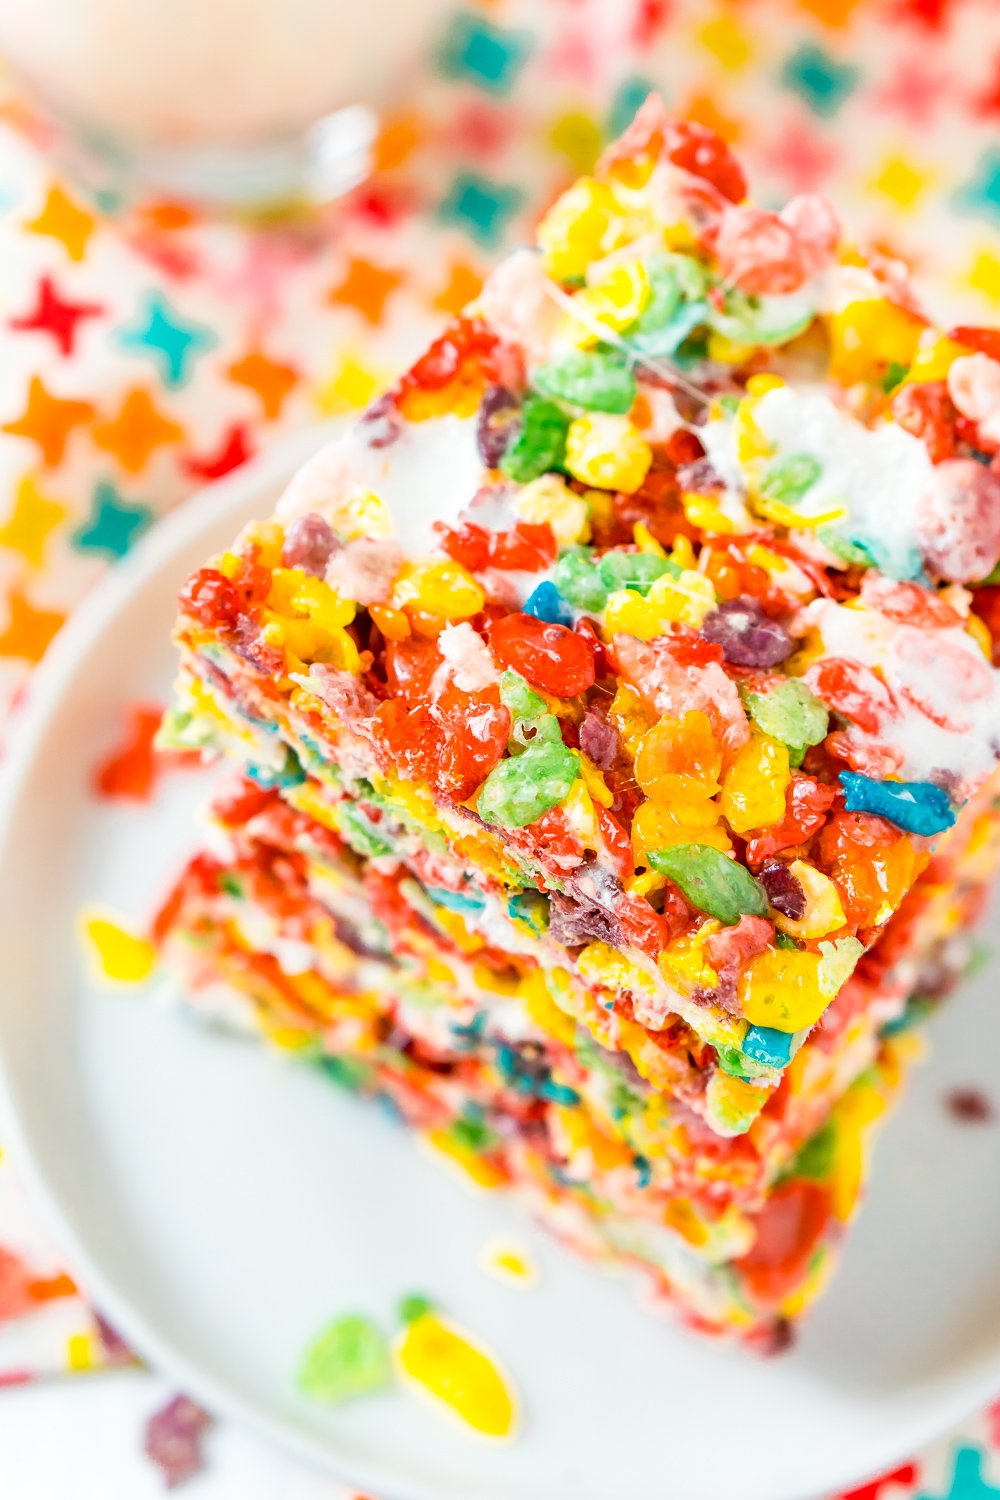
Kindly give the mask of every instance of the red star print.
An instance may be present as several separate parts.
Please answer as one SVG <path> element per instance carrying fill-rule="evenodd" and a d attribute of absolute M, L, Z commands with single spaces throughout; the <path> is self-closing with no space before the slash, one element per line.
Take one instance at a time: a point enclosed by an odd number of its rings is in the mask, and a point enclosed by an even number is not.
<path fill-rule="evenodd" d="M 972 100 L 972 107 L 974 112 L 981 117 L 987 118 L 994 115 L 1000 114 L 1000 54 L 993 61 L 993 78 L 988 88 Z"/>
<path fill-rule="evenodd" d="M 508 114 L 494 107 L 477 101 L 471 101 L 457 112 L 448 134 L 453 141 L 472 154 L 482 157 L 494 155 L 503 148 L 510 135 L 511 128 Z"/>
<path fill-rule="evenodd" d="M 217 453 L 201 458 L 190 457 L 185 459 L 184 466 L 192 476 L 208 481 L 219 478 L 246 461 L 253 451 L 249 444 L 246 424 L 236 422 L 229 429 Z"/>
<path fill-rule="evenodd" d="M 74 303 L 60 297 L 50 276 L 44 275 L 39 279 L 35 307 L 29 312 L 9 320 L 9 326 L 16 331 L 43 331 L 52 335 L 63 357 L 69 357 L 73 352 L 78 323 L 87 318 L 100 315 L 105 309 L 102 305 L 94 303 Z"/>
<path fill-rule="evenodd" d="M 909 20 L 930 30 L 943 30 L 953 0 L 896 0 L 895 13 L 902 19 Z"/>
<path fill-rule="evenodd" d="M 149 800 L 163 772 L 175 766 L 200 763 L 199 752 L 154 752 L 153 741 L 164 713 L 161 706 L 137 703 L 129 708 L 127 727 L 122 743 L 97 765 L 93 774 L 93 786 L 99 797 L 144 802 Z"/>
<path fill-rule="evenodd" d="M 668 0 L 639 0 L 632 26 L 632 44 L 641 49 L 651 45 L 669 18 L 671 6 Z"/>
<path fill-rule="evenodd" d="M 856 1489 L 844 1493 L 839 1500 L 881 1500 L 884 1491 L 890 1484 L 906 1485 L 915 1483 L 917 1476 L 917 1471 L 913 1463 L 906 1463 Z"/>
<path fill-rule="evenodd" d="M 947 85 L 945 76 L 927 67 L 915 58 L 910 58 L 901 63 L 896 73 L 875 93 L 874 102 L 885 109 L 895 111 L 916 126 L 926 124 Z"/>
<path fill-rule="evenodd" d="M 765 155 L 765 161 L 768 169 L 780 175 L 789 190 L 796 193 L 810 191 L 821 185 L 837 165 L 839 153 L 837 148 L 810 129 L 804 120 L 792 120 L 775 138 Z"/>

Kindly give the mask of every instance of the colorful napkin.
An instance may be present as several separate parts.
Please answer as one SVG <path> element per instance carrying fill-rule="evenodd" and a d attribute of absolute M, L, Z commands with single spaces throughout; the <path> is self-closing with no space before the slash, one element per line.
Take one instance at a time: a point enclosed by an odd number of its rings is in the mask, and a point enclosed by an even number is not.
<path fill-rule="evenodd" d="M 110 191 L 88 192 L 58 171 L 60 140 L 12 88 L 0 95 L 0 263 L 4 268 L 0 370 L 0 724 L 30 684 L 30 672 L 81 596 L 163 513 L 295 428 L 359 406 L 420 347 L 430 331 L 474 294 L 485 266 L 520 237 L 545 204 L 627 120 L 650 86 L 662 90 L 671 109 L 715 127 L 738 147 L 761 203 L 818 187 L 831 194 L 856 237 L 914 265 L 930 309 L 946 320 L 1000 319 L 1000 8 L 991 0 L 487 0 L 461 7 L 429 45 L 427 66 L 382 126 L 373 174 L 345 200 L 277 224 L 215 217 L 174 201 L 119 202 Z M 0 1156 L 0 1384 L 121 1361 L 128 1354 L 60 1269 L 8 1164 Z M 983 1475 L 1000 1472 L 1000 1413 L 994 1410 L 921 1459 L 855 1492 L 853 1500 L 913 1495 L 929 1500 L 982 1500 L 1000 1493 Z M 137 716 L 104 793 L 144 794 L 150 724 Z"/>

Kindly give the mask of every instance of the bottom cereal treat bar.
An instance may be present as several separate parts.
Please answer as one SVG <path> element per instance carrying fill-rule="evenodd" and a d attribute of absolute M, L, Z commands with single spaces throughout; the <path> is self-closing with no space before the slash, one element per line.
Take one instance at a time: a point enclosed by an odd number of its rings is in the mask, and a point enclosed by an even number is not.
<path fill-rule="evenodd" d="M 176 631 L 182 670 L 163 740 L 226 758 L 238 778 L 216 803 L 213 844 L 183 876 L 159 923 L 164 948 L 202 1009 L 240 1016 L 362 1089 L 378 1093 L 481 1179 L 512 1184 L 575 1243 L 646 1271 L 692 1322 L 771 1341 L 820 1285 L 859 1192 L 865 1133 L 898 1081 L 914 1023 L 959 974 L 997 853 L 1000 720 L 1000 337 L 986 329 L 932 327 L 898 265 L 850 246 L 827 203 L 806 194 L 775 213 L 752 208 L 729 148 L 702 127 L 670 122 L 652 97 L 622 140 L 548 211 L 534 248 L 518 251 L 398 382 L 296 476 L 277 506 L 183 585 Z"/>
<path fill-rule="evenodd" d="M 911 1029 L 953 982 L 968 959 L 967 928 L 982 894 L 983 848 L 967 852 L 959 870 L 942 866 L 921 879 L 828 1011 L 828 1024 L 800 1048 L 776 1092 L 744 1135 L 721 1138 L 676 1094 L 665 1093 L 601 1032 L 597 1008 L 585 1006 L 531 948 L 498 947 L 471 910 L 419 879 L 402 857 L 360 855 L 335 831 L 289 805 L 279 793 L 241 780 L 216 798 L 210 850 L 193 859 L 160 912 L 156 936 L 196 1007 L 211 1020 L 256 1030 L 353 1089 L 389 1100 L 404 1120 L 481 1185 L 512 1190 L 563 1239 L 594 1258 L 632 1269 L 701 1330 L 732 1331 L 766 1349 L 785 1338 L 787 1324 L 823 1286 L 844 1227 L 858 1206 L 870 1126 L 893 1096 L 912 1051 Z"/>

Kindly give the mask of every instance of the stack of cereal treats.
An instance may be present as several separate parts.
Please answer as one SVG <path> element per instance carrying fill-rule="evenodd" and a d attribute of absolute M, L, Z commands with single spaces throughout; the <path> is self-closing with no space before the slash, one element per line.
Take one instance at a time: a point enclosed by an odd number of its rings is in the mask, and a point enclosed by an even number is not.
<path fill-rule="evenodd" d="M 725 144 L 700 126 L 671 123 L 652 97 L 621 141 L 543 219 L 536 248 L 516 252 L 396 385 L 294 479 L 276 509 L 183 585 L 176 636 L 183 666 L 164 740 L 221 754 L 233 768 L 214 805 L 212 840 L 181 877 L 157 922 L 163 950 L 206 1015 L 236 1015 L 362 1092 L 387 1097 L 406 1121 L 484 1184 L 510 1187 L 582 1253 L 642 1272 L 692 1325 L 773 1348 L 824 1282 L 861 1187 L 871 1125 L 894 1095 L 914 1046 L 912 1028 L 962 970 L 999 843 L 994 771 L 1000 752 L 1000 675 L 991 662 L 1000 621 L 1000 334 L 929 326 L 897 264 L 855 252 L 823 199 L 803 195 L 776 214 L 746 206 L 744 177 Z"/>

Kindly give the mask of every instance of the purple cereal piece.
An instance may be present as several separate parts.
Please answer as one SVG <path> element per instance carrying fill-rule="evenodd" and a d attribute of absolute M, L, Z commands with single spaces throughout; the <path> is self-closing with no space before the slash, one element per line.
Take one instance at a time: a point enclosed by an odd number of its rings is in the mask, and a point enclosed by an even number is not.
<path fill-rule="evenodd" d="M 359 420 L 359 425 L 363 428 L 365 439 L 369 447 L 379 450 L 389 447 L 398 440 L 402 430 L 402 417 L 395 399 L 389 392 L 377 399 L 364 411 Z"/>
<path fill-rule="evenodd" d="M 129 1360 L 134 1358 L 131 1348 L 116 1330 L 99 1312 L 95 1312 L 94 1316 L 102 1353 L 108 1361 L 116 1362 Z"/>
<path fill-rule="evenodd" d="M 204 1432 L 213 1424 L 210 1415 L 186 1396 L 178 1395 L 150 1417 L 146 1425 L 143 1450 L 153 1463 L 162 1470 L 167 1488 L 174 1488 L 193 1477 L 202 1469 L 204 1462 L 201 1443 Z"/>
<path fill-rule="evenodd" d="M 682 491 L 700 494 L 714 493 L 725 489 L 725 481 L 706 456 L 683 466 L 678 470 L 677 479 Z"/>
<path fill-rule="evenodd" d="M 951 1090 L 945 1097 L 946 1107 L 955 1119 L 963 1123 L 980 1124 L 992 1123 L 996 1116 L 996 1110 L 991 1100 L 982 1090 L 972 1087 L 961 1087 Z"/>
<path fill-rule="evenodd" d="M 515 397 L 505 386 L 493 385 L 486 389 L 479 407 L 476 434 L 479 451 L 485 465 L 491 469 L 497 468 L 506 451 L 516 426 L 519 407 Z"/>
<path fill-rule="evenodd" d="M 800 920 L 804 916 L 806 908 L 805 892 L 800 881 L 792 874 L 788 866 L 779 860 L 769 860 L 763 866 L 759 875 L 760 881 L 764 887 L 770 903 L 778 912 L 794 921 Z"/>
<path fill-rule="evenodd" d="M 617 947 L 623 940 L 619 922 L 613 913 L 590 901 L 576 900 L 559 893 L 552 893 L 549 898 L 550 936 L 567 947 L 580 947 L 596 939 Z"/>
<path fill-rule="evenodd" d="M 619 753 L 619 736 L 614 726 L 597 709 L 590 707 L 587 711 L 580 725 L 579 734 L 580 748 L 601 771 L 611 768 Z"/>
<path fill-rule="evenodd" d="M 288 526 L 282 551 L 282 562 L 287 567 L 300 569 L 314 576 L 323 577 L 328 561 L 340 545 L 328 523 L 318 514 L 311 512 L 294 519 Z"/>
<path fill-rule="evenodd" d="M 750 596 L 742 596 L 737 599 L 725 602 L 707 616 L 701 628 L 704 638 L 721 646 L 726 660 L 738 666 L 762 668 L 774 667 L 787 658 L 793 650 L 793 641 L 784 626 L 767 615 L 758 601 Z"/>

